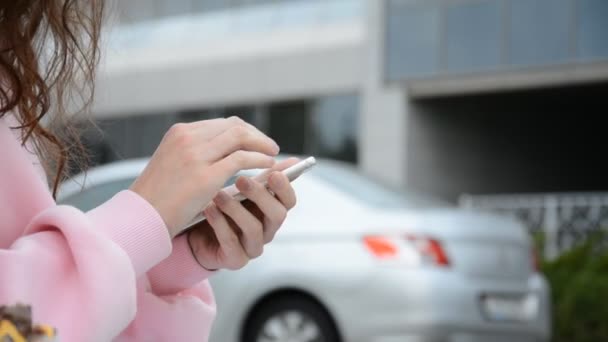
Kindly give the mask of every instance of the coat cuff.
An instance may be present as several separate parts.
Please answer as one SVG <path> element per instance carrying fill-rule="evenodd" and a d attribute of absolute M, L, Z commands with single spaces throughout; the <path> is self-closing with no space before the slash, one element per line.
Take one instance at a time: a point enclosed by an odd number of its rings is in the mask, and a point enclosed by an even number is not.
<path fill-rule="evenodd" d="M 129 256 L 137 277 L 143 274 L 171 254 L 171 239 L 167 227 L 155 208 L 139 195 L 129 190 L 123 190 L 106 202 L 87 213 L 89 217 L 101 231 L 125 251 Z"/>
<path fill-rule="evenodd" d="M 153 293 L 160 295 L 171 295 L 192 287 L 206 279 L 215 272 L 207 270 L 200 266 L 192 254 L 187 239 L 187 233 L 177 237 L 173 241 L 173 251 L 170 256 L 150 270 L 148 274 Z"/>

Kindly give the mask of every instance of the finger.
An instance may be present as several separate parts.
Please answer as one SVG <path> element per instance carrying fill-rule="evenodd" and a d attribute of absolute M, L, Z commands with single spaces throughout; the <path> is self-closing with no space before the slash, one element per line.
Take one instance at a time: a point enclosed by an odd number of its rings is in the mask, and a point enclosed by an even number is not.
<path fill-rule="evenodd" d="M 210 205 L 203 211 L 209 224 L 213 229 L 220 246 L 220 249 L 226 257 L 226 266 L 230 269 L 238 269 L 244 266 L 250 260 L 244 250 L 236 233 L 230 226 L 227 220 L 215 205 Z"/>
<path fill-rule="evenodd" d="M 211 165 L 213 174 L 224 182 L 238 171 L 243 170 L 261 168 L 269 168 L 274 166 L 275 162 L 274 158 L 265 154 L 258 152 L 240 150 L 235 152 L 234 152 L 217 162 Z"/>
<path fill-rule="evenodd" d="M 285 219 L 287 214 L 287 210 L 283 204 L 269 192 L 263 184 L 259 182 L 246 177 L 241 177 L 236 181 L 236 185 L 240 192 L 257 206 L 264 215 L 264 242 L 270 242 Z"/>
<path fill-rule="evenodd" d="M 264 241 L 263 230 L 263 223 L 258 219 L 239 202 L 221 190 L 214 199 L 214 202 L 221 211 L 231 219 L 242 232 L 241 243 L 250 259 L 259 257 L 263 252 Z"/>
<path fill-rule="evenodd" d="M 289 158 L 276 163 L 273 167 L 262 172 L 254 177 L 252 178 L 254 179 L 261 182 L 266 181 L 271 173 L 275 171 L 282 171 L 296 164 L 300 161 L 300 159 L 295 157 L 291 157 Z"/>
<path fill-rule="evenodd" d="M 230 128 L 239 125 L 248 125 L 243 120 L 237 117 L 231 117 L 229 118 L 222 118 L 203 120 L 186 123 L 178 123 L 172 126 L 170 130 L 179 131 L 188 131 L 204 141 L 207 141 L 220 134 Z"/>
<path fill-rule="evenodd" d="M 285 207 L 288 210 L 292 209 L 296 204 L 296 195 L 292 185 L 287 177 L 282 172 L 275 171 L 269 176 L 268 181 L 268 189 L 272 191 L 279 200 Z"/>
<path fill-rule="evenodd" d="M 240 118 L 236 116 L 232 116 L 227 118 L 220 118 L 207 120 L 203 120 L 190 123 L 195 130 L 197 134 L 205 140 L 209 140 L 219 135 L 225 131 L 233 127 L 237 126 L 241 126 L 249 129 L 255 134 L 261 136 L 266 136 L 259 129 L 247 122 Z"/>
<path fill-rule="evenodd" d="M 232 127 L 241 126 L 251 129 L 258 134 L 263 135 L 257 128 L 236 116 L 231 116 L 233 117 L 223 118 L 209 119 L 192 122 L 175 124 L 171 129 L 180 131 L 183 130 L 191 131 L 201 139 L 205 141 L 212 139 Z"/>
<path fill-rule="evenodd" d="M 251 151 L 263 153 L 272 156 L 276 156 L 280 150 L 275 141 L 263 134 L 259 134 L 255 128 L 249 127 L 241 125 L 231 127 L 209 141 L 206 147 L 207 159 L 212 162 L 219 160 L 236 151 L 241 150 Z"/>

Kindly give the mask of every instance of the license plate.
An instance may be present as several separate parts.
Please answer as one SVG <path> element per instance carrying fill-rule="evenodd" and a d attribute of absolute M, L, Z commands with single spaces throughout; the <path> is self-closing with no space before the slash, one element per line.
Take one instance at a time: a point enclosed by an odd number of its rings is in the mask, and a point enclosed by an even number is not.
<path fill-rule="evenodd" d="M 533 320 L 537 317 L 539 308 L 539 301 L 537 296 L 533 294 L 530 294 L 521 296 L 503 295 L 485 295 L 481 296 L 481 306 L 482 312 L 487 319 L 493 321 L 502 321 L 506 322 L 510 321 L 515 322 L 525 322 Z"/>

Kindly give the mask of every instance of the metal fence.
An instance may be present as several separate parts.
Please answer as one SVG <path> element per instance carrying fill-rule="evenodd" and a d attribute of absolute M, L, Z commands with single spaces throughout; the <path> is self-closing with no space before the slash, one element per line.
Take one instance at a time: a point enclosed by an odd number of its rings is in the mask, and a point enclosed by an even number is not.
<path fill-rule="evenodd" d="M 543 234 L 544 256 L 549 260 L 553 259 L 565 250 L 583 241 L 591 234 L 608 228 L 608 193 L 551 193 L 549 194 L 524 194 L 502 195 L 464 195 L 459 198 L 459 205 L 464 208 L 495 212 L 505 214 L 516 218 L 526 225 L 531 234 Z"/>

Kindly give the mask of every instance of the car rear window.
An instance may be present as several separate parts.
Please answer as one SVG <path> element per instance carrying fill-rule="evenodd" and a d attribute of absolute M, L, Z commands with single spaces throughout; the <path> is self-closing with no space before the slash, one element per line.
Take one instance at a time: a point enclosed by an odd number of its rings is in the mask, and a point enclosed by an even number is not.
<path fill-rule="evenodd" d="M 122 179 L 111 181 L 89 187 L 79 192 L 65 198 L 60 201 L 60 204 L 64 204 L 73 206 L 83 211 L 88 211 L 100 205 L 108 200 L 117 193 L 123 190 L 128 189 L 135 179 L 133 178 L 126 178 Z M 227 186 L 235 183 L 237 176 L 232 176 L 226 183 Z"/>
<path fill-rule="evenodd" d="M 329 184 L 338 190 L 354 197 L 358 200 L 372 206 L 380 208 L 420 208 L 445 207 L 450 205 L 437 199 L 424 195 L 411 192 L 406 192 L 395 190 L 375 182 L 362 174 L 353 167 L 342 163 L 323 161 L 310 173 L 319 179 Z"/>
<path fill-rule="evenodd" d="M 132 178 L 125 178 L 93 186 L 72 195 L 60 201 L 61 204 L 71 205 L 83 211 L 88 211 L 98 206 L 108 200 L 117 193 L 128 188 L 133 183 L 134 179 Z"/>

